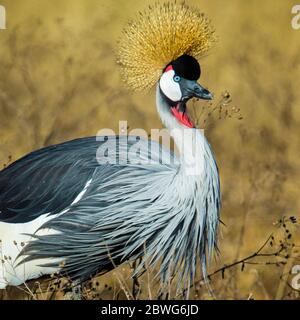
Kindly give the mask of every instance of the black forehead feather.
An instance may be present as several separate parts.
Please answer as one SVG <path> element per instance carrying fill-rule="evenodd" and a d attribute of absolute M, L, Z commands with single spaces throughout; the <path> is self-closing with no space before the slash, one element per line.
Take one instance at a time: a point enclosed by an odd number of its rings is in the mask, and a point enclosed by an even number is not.
<path fill-rule="evenodd" d="M 170 63 L 172 66 L 176 74 L 179 76 L 189 80 L 198 80 L 201 74 L 201 69 L 199 64 L 197 60 L 193 57 L 185 54 Z"/>

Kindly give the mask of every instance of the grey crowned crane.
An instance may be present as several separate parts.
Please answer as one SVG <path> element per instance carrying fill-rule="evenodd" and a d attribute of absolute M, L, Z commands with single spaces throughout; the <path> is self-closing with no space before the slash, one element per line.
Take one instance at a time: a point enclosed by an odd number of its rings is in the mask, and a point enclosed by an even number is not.
<path fill-rule="evenodd" d="M 178 156 L 158 143 L 133 137 L 82 138 L 37 150 L 14 162 L 0 172 L 0 290 L 9 285 L 19 285 L 27 280 L 58 272 L 79 283 L 98 273 L 103 273 L 124 262 L 141 259 L 135 274 L 140 274 L 144 266 L 159 266 L 159 274 L 163 284 L 175 275 L 181 289 L 189 287 L 194 277 L 199 259 L 202 273 L 205 277 L 207 264 L 216 248 L 220 206 L 220 190 L 218 170 L 209 144 L 201 131 L 195 127 L 187 112 L 186 102 L 191 98 L 212 99 L 212 94 L 198 83 L 201 71 L 197 58 L 202 56 L 211 46 L 214 41 L 214 31 L 206 17 L 201 13 L 185 4 L 165 3 L 150 7 L 125 28 L 119 44 L 118 62 L 124 79 L 130 89 L 147 89 L 156 83 L 156 105 L 160 118 L 170 133 L 179 151 Z M 110 151 L 101 160 L 98 150 L 104 147 Z M 138 142 L 138 152 L 133 147 Z"/>

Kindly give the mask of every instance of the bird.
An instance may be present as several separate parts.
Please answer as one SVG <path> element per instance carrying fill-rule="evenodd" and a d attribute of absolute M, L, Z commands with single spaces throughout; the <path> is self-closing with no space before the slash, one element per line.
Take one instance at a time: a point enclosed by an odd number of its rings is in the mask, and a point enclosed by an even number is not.
<path fill-rule="evenodd" d="M 80 138 L 47 147 L 31 152 L 0 171 L 0 290 L 9 286 L 17 286 L 31 279 L 55 273 L 68 276 L 76 283 L 82 283 L 94 275 L 103 274 L 123 263 L 140 260 L 133 275 L 140 275 L 146 267 L 155 269 L 163 287 L 172 279 L 176 279 L 178 288 L 182 290 L 190 288 L 198 269 L 207 279 L 207 267 L 212 258 L 218 251 L 218 239 L 221 204 L 221 197 L 219 173 L 213 151 L 202 130 L 196 127 L 188 112 L 188 101 L 194 98 L 208 100 L 213 99 L 213 94 L 199 83 L 201 72 L 200 60 L 216 42 L 215 30 L 210 21 L 200 10 L 185 3 L 170 1 L 149 6 L 125 26 L 118 42 L 116 63 L 127 88 L 133 91 L 147 91 L 156 88 L 156 108 L 162 122 L 169 132 L 177 148 L 177 153 L 155 141 L 135 136 L 96 136 Z"/>

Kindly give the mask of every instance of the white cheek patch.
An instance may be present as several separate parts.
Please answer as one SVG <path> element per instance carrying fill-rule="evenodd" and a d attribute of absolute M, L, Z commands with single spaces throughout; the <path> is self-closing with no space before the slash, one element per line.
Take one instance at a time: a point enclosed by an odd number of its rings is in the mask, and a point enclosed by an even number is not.
<path fill-rule="evenodd" d="M 170 100 L 175 101 L 180 101 L 182 97 L 182 95 L 179 84 L 173 80 L 173 78 L 175 74 L 174 70 L 171 70 L 166 72 L 161 76 L 159 84 L 162 91 Z"/>

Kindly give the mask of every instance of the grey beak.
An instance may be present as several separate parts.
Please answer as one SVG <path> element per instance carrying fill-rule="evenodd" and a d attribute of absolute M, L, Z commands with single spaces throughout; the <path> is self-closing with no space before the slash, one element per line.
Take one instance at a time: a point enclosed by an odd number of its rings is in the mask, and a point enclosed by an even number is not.
<path fill-rule="evenodd" d="M 181 79 L 180 85 L 182 93 L 183 99 L 183 100 L 187 100 L 194 97 L 197 98 L 207 100 L 212 100 L 213 98 L 213 94 L 203 87 L 198 83 L 196 81 L 184 79 Z"/>
<path fill-rule="evenodd" d="M 193 96 L 200 99 L 208 100 L 212 100 L 213 98 L 213 94 L 211 93 L 206 89 L 202 87 L 199 83 L 195 82 L 193 92 Z"/>

